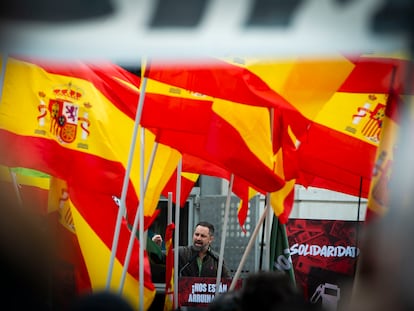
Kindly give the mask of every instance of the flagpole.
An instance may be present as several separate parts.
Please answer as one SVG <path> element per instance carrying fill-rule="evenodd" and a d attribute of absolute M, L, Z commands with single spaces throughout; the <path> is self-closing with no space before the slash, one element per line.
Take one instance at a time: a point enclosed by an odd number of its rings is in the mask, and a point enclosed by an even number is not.
<path fill-rule="evenodd" d="M 243 255 L 241 259 L 238 267 L 236 272 L 234 276 L 229 290 L 233 290 L 234 289 L 241 272 L 241 271 L 253 245 L 254 245 L 256 237 L 265 218 L 267 217 L 268 211 L 270 208 L 270 204 L 268 201 L 259 221 L 256 225 L 255 229 L 251 237 Z"/>
<path fill-rule="evenodd" d="M 178 280 L 179 274 L 178 276 L 179 252 L 179 238 L 180 216 L 180 209 L 181 181 L 182 161 L 182 157 L 179 161 L 177 168 L 177 178 L 176 193 L 175 216 L 175 226 L 174 231 L 175 229 L 174 236 L 175 236 L 174 243 L 174 300 L 174 308 L 177 309 L 178 307 Z"/>
<path fill-rule="evenodd" d="M 274 263 L 276 256 L 276 248 L 278 236 L 278 231 L 277 226 L 279 225 L 279 221 L 278 217 L 274 214 L 273 218 L 272 227 L 272 231 L 270 243 L 271 245 L 271 253 L 270 260 L 274 262 L 270 263 L 269 261 L 269 265 L 272 271 L 273 269 L 274 271 Z"/>
<path fill-rule="evenodd" d="M 281 230 L 283 230 L 283 237 L 286 247 L 289 251 L 289 261 L 290 265 L 289 274 L 291 278 L 292 282 L 295 287 L 297 286 L 295 277 L 293 265 L 292 260 L 290 253 L 290 248 L 287 233 L 286 228 L 286 224 L 281 224 L 279 223 Z M 276 215 L 275 216 L 276 218 Z"/>
<path fill-rule="evenodd" d="M 132 138 L 131 141 L 129 155 L 123 183 L 121 196 L 116 223 L 112 246 L 110 261 L 108 269 L 107 280 L 106 285 L 106 289 L 109 289 L 112 277 L 114 263 L 117 250 L 118 242 L 119 238 L 122 219 L 126 209 L 125 204 L 127 192 L 129 181 L 130 172 L 131 170 L 138 130 L 143 108 L 147 78 L 143 77 L 142 83 L 134 125 Z"/>
<path fill-rule="evenodd" d="M 122 274 L 119 289 L 119 293 L 122 294 L 123 289 L 127 272 L 129 266 L 130 258 L 132 254 L 133 246 L 133 242 L 134 242 L 138 226 L 139 218 L 139 210 L 141 203 L 141 199 L 139 204 L 138 204 L 136 216 L 135 216 L 127 251 Z M 147 172 L 146 177 L 144 184 L 144 191 L 143 196 L 139 196 L 145 198 L 145 196 L 149 182 L 150 175 L 154 163 L 155 157 L 158 148 L 158 144 L 159 143 L 155 142 L 153 148 L 149 165 Z M 145 138 L 141 144 L 141 150 L 144 149 L 145 151 Z M 145 129 L 141 128 L 144 133 Z"/>
<path fill-rule="evenodd" d="M 221 243 L 219 257 L 218 268 L 216 280 L 215 295 L 216 296 L 218 295 L 218 291 L 222 274 L 223 261 L 224 255 L 224 250 L 227 231 L 229 214 L 229 211 L 231 196 L 234 180 L 234 174 L 231 174 L 230 182 L 228 187 L 228 191 L 226 201 L 224 219 L 222 234 L 221 239 Z"/>
<path fill-rule="evenodd" d="M 172 222 L 172 192 L 168 192 L 168 201 L 167 218 L 167 225 L 171 224 Z"/>
<path fill-rule="evenodd" d="M 20 190 L 19 191 L 19 186 L 17 182 L 16 175 L 16 173 L 12 171 L 13 170 L 9 167 L 8 169 L 12 180 L 13 185 L 17 198 L 18 204 L 20 208 L 23 208 L 23 202 Z"/>
<path fill-rule="evenodd" d="M 274 212 L 272 208 L 269 208 L 265 223 L 265 256 L 264 261 L 263 270 L 268 271 L 270 270 L 270 241 L 272 225 L 273 218 Z M 269 110 L 270 128 L 270 137 L 272 145 L 272 151 L 273 149 L 273 144 L 274 114 L 274 108 L 270 108 Z M 271 193 L 267 193 L 266 196 L 269 207 L 271 205 L 270 194 Z"/>
<path fill-rule="evenodd" d="M 135 216 L 133 225 L 130 237 L 122 273 L 119 288 L 119 293 L 122 294 L 123 289 L 127 272 L 129 266 L 131 255 L 132 255 L 133 245 L 136 235 L 138 228 L 138 224 L 140 220 L 140 214 L 141 202 L 144 202 L 144 199 L 142 201 L 141 199 L 137 207 L 137 211 Z M 149 183 L 150 173 L 151 173 L 157 148 L 158 144 L 154 143 L 153 149 L 149 166 L 144 182 L 139 183 L 144 185 L 144 191 L 142 195 L 141 193 L 139 198 L 145 198 L 146 191 Z M 141 142 L 141 152 L 144 152 L 145 148 L 145 138 L 143 138 Z M 141 135 L 145 135 L 145 129 L 140 127 Z M 145 245 L 142 245 L 140 241 L 140 246 L 145 249 Z M 143 162 L 145 161 L 140 161 L 140 165 L 144 166 Z M 142 173 L 145 168 L 141 167 L 140 169 Z M 143 155 L 140 156 L 143 158 Z"/>
<path fill-rule="evenodd" d="M 269 208 L 266 217 L 264 224 L 265 238 L 263 243 L 265 247 L 265 254 L 264 263 L 262 266 L 264 271 L 266 271 L 270 270 L 270 264 L 269 266 L 270 258 L 270 239 L 272 223 L 272 217 L 274 213 L 272 208 Z M 270 193 L 267 193 L 266 196 L 268 204 L 271 205 L 270 197 Z"/>
<path fill-rule="evenodd" d="M 141 145 L 140 152 L 141 150 L 140 159 L 140 199 L 139 197 L 140 206 L 138 211 L 139 213 L 139 298 L 140 310 L 144 310 L 144 245 L 145 247 L 144 238 L 144 189 L 145 185 L 144 174 L 145 158 L 144 160 L 145 152 L 145 130 L 141 126 Z"/>
<path fill-rule="evenodd" d="M 171 234 L 171 230 L 168 228 L 173 224 L 172 216 L 173 192 L 168 192 L 167 218 L 167 224 L 165 232 L 166 259 L 166 263 L 165 293 L 164 306 L 163 311 L 170 311 L 171 306 L 171 310 L 175 310 L 174 305 L 174 291 L 175 283 L 173 283 L 173 288 L 171 288 L 171 282 L 174 276 L 169 273 L 170 269 L 174 269 L 175 264 L 174 263 L 174 257 L 173 259 L 172 266 L 170 260 L 170 256 L 174 256 L 170 251 L 172 240 L 166 240 L 172 237 L 166 235 Z M 173 304 L 172 306 L 169 304 Z"/>

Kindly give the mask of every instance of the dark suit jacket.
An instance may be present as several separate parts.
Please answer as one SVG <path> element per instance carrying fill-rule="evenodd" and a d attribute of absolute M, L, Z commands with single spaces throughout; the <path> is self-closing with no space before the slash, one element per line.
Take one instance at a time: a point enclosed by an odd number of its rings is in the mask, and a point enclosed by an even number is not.
<path fill-rule="evenodd" d="M 209 249 L 206 255 L 203 259 L 202 266 L 200 273 L 198 267 L 196 258 L 198 255 L 198 251 L 194 250 L 192 246 L 181 246 L 179 249 L 179 276 L 205 277 L 217 277 L 218 263 L 219 255 L 211 249 Z M 224 278 L 231 277 L 228 270 L 223 260 L 222 277 Z"/>

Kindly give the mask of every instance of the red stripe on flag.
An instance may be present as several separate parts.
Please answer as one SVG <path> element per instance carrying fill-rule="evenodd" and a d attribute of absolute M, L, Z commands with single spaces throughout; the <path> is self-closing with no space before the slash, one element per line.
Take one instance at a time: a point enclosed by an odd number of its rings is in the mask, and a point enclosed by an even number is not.
<path fill-rule="evenodd" d="M 231 101 L 255 106 L 272 107 L 277 107 L 289 105 L 285 99 L 271 89 L 263 80 L 247 69 L 227 63 L 227 62 L 212 58 L 205 58 L 194 62 L 163 62 L 154 60 L 148 65 L 144 75 L 152 79 L 191 91 L 198 92 L 202 94 Z"/>
<path fill-rule="evenodd" d="M 195 182 L 186 178 L 182 176 L 181 175 L 180 205 L 179 203 L 180 207 L 184 207 L 185 204 L 194 186 Z M 176 202 L 177 176 L 177 171 L 175 171 L 172 176 L 167 183 L 162 192 L 162 196 L 168 197 L 168 193 L 171 192 L 172 194 L 172 198 L 173 202 Z"/>
<path fill-rule="evenodd" d="M 408 67 L 408 61 L 398 59 L 375 57 L 367 57 L 361 56 L 359 57 L 355 57 L 350 59 L 356 66 L 338 90 L 338 92 L 361 93 L 379 93 L 386 94 L 390 92 L 390 85 L 394 85 L 393 90 L 400 93 L 403 89 L 406 71 Z M 397 68 L 397 74 L 394 79 L 392 84 L 393 74 L 393 70 Z"/>
<path fill-rule="evenodd" d="M 357 196 L 359 196 L 362 178 L 362 197 L 367 197 L 374 163 L 375 159 L 376 149 L 374 145 L 341 133 L 318 124 L 314 123 L 308 133 L 307 139 L 301 142 L 300 148 L 298 150 L 300 170 L 302 174 L 298 179 L 298 183 L 307 186 L 313 186 L 333 190 Z"/>
<path fill-rule="evenodd" d="M 232 126 L 212 111 L 211 103 L 195 101 L 181 98 L 174 98 L 162 95 L 152 95 L 163 99 L 146 102 L 143 111 L 141 124 L 156 131 L 158 142 L 175 148 L 179 151 L 203 159 L 227 170 L 244 179 L 262 190 L 272 192 L 283 186 L 284 181 L 276 175 L 273 171 L 257 158 L 248 147 L 238 131 Z M 169 122 L 160 114 L 152 113 L 157 110 L 162 111 L 162 115 L 169 117 Z"/>

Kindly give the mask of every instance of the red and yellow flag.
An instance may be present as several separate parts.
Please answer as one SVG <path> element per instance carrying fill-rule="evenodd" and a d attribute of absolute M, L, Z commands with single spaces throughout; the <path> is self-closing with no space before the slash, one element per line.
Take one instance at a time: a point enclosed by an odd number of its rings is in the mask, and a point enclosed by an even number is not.
<path fill-rule="evenodd" d="M 181 178 L 180 182 L 181 186 L 180 199 L 179 206 L 182 207 L 184 206 L 193 188 L 199 177 L 199 173 L 194 173 L 182 171 L 181 174 Z M 168 193 L 171 192 L 172 194 L 172 200 L 177 204 L 176 200 L 177 186 L 177 169 L 165 186 L 162 192 L 162 196 L 168 197 Z"/>
<path fill-rule="evenodd" d="M 399 125 L 400 115 L 399 107 L 400 105 L 398 97 L 391 94 L 387 103 L 383 125 L 383 129 L 381 133 L 380 143 L 377 152 L 375 164 L 372 176 L 372 180 L 368 199 L 366 220 L 383 215 L 388 211 L 389 205 L 390 182 L 393 168 L 394 156 L 397 146 L 397 139 L 399 132 Z M 408 95 L 406 99 L 411 98 Z"/>
<path fill-rule="evenodd" d="M 183 89 L 192 91 L 197 93 L 238 103 L 263 107 L 278 107 L 288 105 L 285 99 L 271 89 L 261 78 L 245 68 L 230 63 L 216 58 L 204 58 L 187 61 L 176 61 L 172 62 L 155 60 L 151 60 L 144 73 L 145 77 Z"/>
<path fill-rule="evenodd" d="M 107 208 L 116 205 L 111 199 L 104 195 L 94 194 L 76 187 L 69 190 L 70 198 L 71 210 L 80 245 L 87 266 L 93 290 L 99 290 L 105 289 L 107 278 L 107 273 L 110 260 L 112 243 L 112 230 L 107 230 L 105 227 L 113 228 L 115 226 L 116 210 Z M 139 262 L 138 240 L 134 240 L 133 248 L 122 294 L 137 310 L 140 304 L 138 274 L 140 265 L 144 264 L 144 309 L 147 310 L 150 306 L 155 296 L 155 289 L 151 279 L 151 272 L 146 252 L 144 254 L 144 263 Z M 126 221 L 122 221 L 119 242 L 110 287 L 111 290 L 116 292 L 119 288 L 126 252 L 128 245 L 130 234 Z M 89 206 L 93 208 L 85 209 L 85 206 Z"/>
<path fill-rule="evenodd" d="M 136 111 L 137 102 L 124 102 L 119 94 L 114 94 L 109 84 L 86 65 L 81 63 L 60 65 L 29 62 L 10 58 L 7 64 L 0 108 L 0 163 L 9 166 L 20 166 L 35 169 L 67 181 L 69 195 L 80 216 L 86 221 L 95 235 L 99 237 L 110 252 L 118 209 L 115 199 L 121 195 L 134 121 L 124 111 Z M 139 186 L 139 161 L 136 157 L 131 172 L 126 204 L 132 216 L 138 205 L 136 190 Z M 125 226 L 122 231 L 116 260 L 123 262 L 129 239 L 129 231 Z M 144 304 L 148 305 L 152 302 L 155 292 L 150 276 L 150 271 L 148 265 L 145 282 L 146 294 Z M 128 272 L 137 278 L 137 267 L 131 263 Z M 171 175 L 177 164 L 166 161 L 164 165 L 171 165 Z M 167 181 L 169 177 L 167 168 L 161 177 Z M 154 136 L 150 133 L 145 137 L 154 143 Z M 151 153 L 150 147 L 145 159 L 148 164 Z M 107 269 L 101 269 L 102 277 L 106 276 Z M 89 196 L 97 199 L 89 202 Z M 157 203 L 162 188 L 161 186 L 157 198 Z M 168 148 L 171 153 L 178 153 Z M 104 265 L 110 263 L 102 261 Z"/>
<path fill-rule="evenodd" d="M 296 155 L 298 159 L 299 169 L 296 182 L 305 186 L 315 186 L 358 196 L 361 192 L 363 197 L 367 197 L 369 189 L 374 158 L 379 139 L 384 109 L 389 86 L 385 87 L 391 66 L 369 60 L 369 67 L 366 63 L 368 58 L 351 58 L 340 55 L 335 55 L 330 58 L 297 58 L 281 60 L 246 60 L 245 66 L 264 80 L 276 92 L 285 98 L 308 122 L 296 121 L 291 110 L 284 118 L 300 142 Z"/>
<path fill-rule="evenodd" d="M 212 102 L 208 100 L 195 99 L 159 94 L 147 93 L 141 122 L 143 126 L 156 132 L 158 142 L 174 147 L 183 154 L 188 154 L 212 163 L 245 180 L 261 189 L 272 191 L 281 187 L 284 182 L 273 171 L 272 145 L 271 147 L 268 109 L 261 107 L 255 107 L 216 99 Z"/>

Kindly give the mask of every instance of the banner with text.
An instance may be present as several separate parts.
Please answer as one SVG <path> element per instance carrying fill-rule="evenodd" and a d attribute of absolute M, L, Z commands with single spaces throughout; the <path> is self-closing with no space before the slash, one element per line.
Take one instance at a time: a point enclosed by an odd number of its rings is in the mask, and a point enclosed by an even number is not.
<path fill-rule="evenodd" d="M 178 296 L 180 306 L 203 307 L 207 308 L 209 303 L 214 299 L 216 291 L 216 278 L 200 277 L 180 277 L 179 280 L 179 298 Z M 228 291 L 230 287 L 232 280 L 231 278 L 223 278 L 219 284 L 218 293 L 223 293 Z M 242 285 L 242 281 L 243 280 L 239 279 L 236 284 L 235 289 L 240 289 Z"/>
<path fill-rule="evenodd" d="M 358 221 L 326 220 L 290 219 L 286 226 L 289 244 L 289 251 L 294 269 L 297 286 L 303 291 L 305 298 L 315 304 L 321 305 L 329 310 L 337 310 L 341 304 L 341 288 L 351 283 L 354 277 L 356 265 L 356 261 L 359 255 L 359 249 L 357 245 Z"/>

